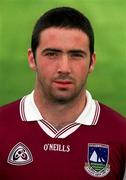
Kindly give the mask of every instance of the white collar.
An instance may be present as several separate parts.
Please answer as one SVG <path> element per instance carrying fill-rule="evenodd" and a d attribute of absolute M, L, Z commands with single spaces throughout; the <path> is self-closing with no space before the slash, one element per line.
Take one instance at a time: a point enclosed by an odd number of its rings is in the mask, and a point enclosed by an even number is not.
<path fill-rule="evenodd" d="M 92 99 L 92 98 L 91 94 L 87 91 L 86 90 L 87 103 L 83 111 L 80 115 L 75 122 L 83 125 L 96 125 L 99 117 L 100 111 L 100 107 L 98 102 Z M 33 96 L 34 90 L 32 93 L 28 95 L 23 97 L 20 103 L 20 115 L 22 120 L 25 121 L 37 121 L 44 120 L 44 119 L 40 113 L 36 105 L 35 104 Z"/>

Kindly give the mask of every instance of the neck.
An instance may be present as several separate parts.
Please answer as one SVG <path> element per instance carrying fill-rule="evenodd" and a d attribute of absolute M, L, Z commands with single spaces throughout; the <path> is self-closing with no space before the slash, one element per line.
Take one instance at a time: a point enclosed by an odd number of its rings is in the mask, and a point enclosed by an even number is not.
<path fill-rule="evenodd" d="M 86 98 L 85 91 L 81 92 L 79 96 L 74 99 L 73 101 L 66 103 L 56 103 L 49 101 L 43 97 L 39 91 L 35 90 L 34 93 L 34 100 L 37 107 L 43 118 L 51 124 L 58 130 L 62 129 L 64 127 L 69 124 L 73 122 L 77 119 L 83 110 L 85 106 L 86 102 Z"/>

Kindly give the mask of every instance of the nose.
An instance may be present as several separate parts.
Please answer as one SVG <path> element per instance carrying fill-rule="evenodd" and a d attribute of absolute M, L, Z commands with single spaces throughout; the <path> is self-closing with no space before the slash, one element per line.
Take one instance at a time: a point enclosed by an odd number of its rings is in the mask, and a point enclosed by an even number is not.
<path fill-rule="evenodd" d="M 71 71 L 70 65 L 70 61 L 67 54 L 64 54 L 59 60 L 58 69 L 58 73 L 60 73 L 69 74 Z"/>

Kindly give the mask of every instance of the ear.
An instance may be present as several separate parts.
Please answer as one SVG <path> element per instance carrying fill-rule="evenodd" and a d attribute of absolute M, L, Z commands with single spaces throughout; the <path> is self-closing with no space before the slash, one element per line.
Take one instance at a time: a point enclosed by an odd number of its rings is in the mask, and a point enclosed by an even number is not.
<path fill-rule="evenodd" d="M 28 50 L 28 63 L 30 68 L 34 71 L 36 71 L 36 65 L 34 56 L 32 51 L 30 47 Z"/>
<path fill-rule="evenodd" d="M 89 73 L 92 73 L 94 69 L 96 61 L 96 53 L 93 53 L 91 56 L 91 63 L 89 69 Z"/>

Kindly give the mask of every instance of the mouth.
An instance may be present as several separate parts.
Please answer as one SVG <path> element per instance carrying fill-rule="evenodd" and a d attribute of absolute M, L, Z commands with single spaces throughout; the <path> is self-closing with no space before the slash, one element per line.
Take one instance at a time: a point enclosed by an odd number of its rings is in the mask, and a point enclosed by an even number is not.
<path fill-rule="evenodd" d="M 65 80 L 56 80 L 58 81 L 54 81 L 54 84 L 60 88 L 66 88 L 70 87 L 73 83 L 71 81 Z"/>

